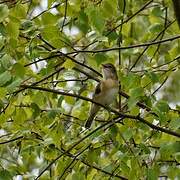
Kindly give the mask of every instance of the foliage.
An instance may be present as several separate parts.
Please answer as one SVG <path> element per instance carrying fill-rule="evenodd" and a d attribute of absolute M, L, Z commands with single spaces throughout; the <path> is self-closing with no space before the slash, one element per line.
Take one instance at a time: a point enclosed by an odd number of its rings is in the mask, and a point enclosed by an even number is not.
<path fill-rule="evenodd" d="M 0 125 L 1 129 L 0 144 L 1 159 L 0 179 L 13 179 L 19 175 L 26 179 L 65 179 L 69 180 L 98 179 L 156 179 L 160 177 L 167 177 L 171 179 L 179 179 L 180 147 L 180 109 L 178 105 L 180 101 L 179 68 L 180 37 L 177 23 L 174 19 L 172 2 L 168 0 L 141 0 L 137 1 L 113 0 L 50 0 L 44 1 L 36 0 L 30 1 L 14 0 L 12 1 L 0 1 Z M 121 112 L 113 106 L 109 108 L 102 108 L 90 130 L 85 130 L 83 126 L 88 115 L 92 93 L 97 83 L 101 78 L 100 65 L 105 62 L 110 62 L 116 65 L 121 86 L 119 99 Z"/>

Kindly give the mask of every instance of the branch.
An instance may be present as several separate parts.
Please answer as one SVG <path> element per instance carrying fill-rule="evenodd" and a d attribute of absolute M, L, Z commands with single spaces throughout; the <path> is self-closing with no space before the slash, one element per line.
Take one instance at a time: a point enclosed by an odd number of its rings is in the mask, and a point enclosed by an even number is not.
<path fill-rule="evenodd" d="M 65 23 L 67 16 L 67 12 L 68 0 L 65 0 L 65 4 L 64 17 L 61 29 L 61 33 L 62 32 L 65 25 Z"/>
<path fill-rule="evenodd" d="M 180 1 L 178 0 L 172 0 L 173 2 L 175 15 L 178 22 L 179 27 L 180 29 Z"/>
<path fill-rule="evenodd" d="M 108 127 L 115 123 L 117 123 L 123 120 L 123 118 L 119 119 L 119 118 L 116 120 L 108 121 L 102 125 L 99 126 L 88 134 L 83 137 L 72 145 L 69 149 L 65 151 L 61 154 L 58 156 L 53 160 L 49 163 L 50 164 L 46 166 L 35 179 L 36 180 L 40 178 L 44 173 L 47 170 L 58 160 L 64 155 L 68 153 L 82 142 L 96 132 L 106 126 L 109 125 Z"/>
<path fill-rule="evenodd" d="M 76 142 L 68 149 L 58 156 L 47 165 L 44 170 L 41 171 L 39 175 L 35 178 L 35 180 L 39 179 L 45 172 L 47 170 L 58 160 L 64 155 L 68 153 L 72 150 L 82 142 L 96 132 L 101 129 L 105 127 L 105 126 L 109 126 L 107 128 L 112 126 L 113 124 L 121 122 L 124 118 L 127 118 L 139 120 L 139 121 L 144 123 L 146 124 L 153 129 L 156 129 L 166 133 L 169 134 L 179 137 L 180 137 L 180 134 L 177 133 L 160 127 L 152 124 L 149 122 L 145 120 L 139 116 L 136 116 L 128 115 L 117 112 L 120 116 L 121 114 L 121 118 L 117 118 L 116 120 L 107 121 L 107 122 L 99 126 L 88 134 L 86 135 Z"/>
<path fill-rule="evenodd" d="M 152 112 L 151 108 L 144 104 L 140 102 L 137 102 L 137 105 L 141 108 L 146 110 L 147 111 L 152 113 L 153 115 L 157 116 L 157 114 L 153 112 Z M 129 95 L 121 91 L 120 90 L 119 94 L 127 99 L 131 98 L 130 97 Z"/>
<path fill-rule="evenodd" d="M 56 4 L 53 6 L 41 12 L 37 15 L 32 18 L 31 17 L 31 21 L 37 18 L 43 14 L 47 12 L 52 9 L 56 8 L 62 4 L 61 2 L 57 4 Z"/>
<path fill-rule="evenodd" d="M 153 0 L 151 0 L 148 2 L 136 12 L 131 16 L 118 25 L 106 34 L 107 37 L 109 34 L 110 34 L 119 27 L 126 23 L 138 14 L 147 7 L 147 6 L 153 2 Z"/>
<path fill-rule="evenodd" d="M 24 138 L 22 137 L 24 136 L 20 136 L 18 137 L 7 141 L 1 142 L 0 141 L 0 145 L 5 144 L 16 141 L 17 140 Z"/>
<path fill-rule="evenodd" d="M 72 160 L 64 170 L 60 177 L 59 178 L 59 179 L 63 178 L 63 177 L 66 172 L 67 170 L 68 172 L 68 170 L 74 162 L 75 161 L 77 160 L 78 156 L 79 156 L 91 146 L 91 144 L 89 145 L 77 154 L 78 155 L 73 156 L 73 159 Z M 71 155 L 71 157 L 72 157 L 72 156 Z"/>
<path fill-rule="evenodd" d="M 123 118 L 127 118 L 137 120 L 145 124 L 154 130 L 157 130 L 168 134 L 171 135 L 178 137 L 180 137 L 180 133 L 172 131 L 168 129 L 158 126 L 155 125 L 150 123 L 150 122 L 142 118 L 138 115 L 139 116 L 127 115 L 129 114 L 124 114 L 115 110 L 105 106 L 92 100 L 92 99 L 82 96 L 71 93 L 68 93 L 57 90 L 44 88 L 42 87 L 31 86 L 25 85 L 20 86 L 24 88 L 25 88 L 38 90 L 43 91 L 59 94 L 63 95 L 68 96 L 79 98 L 86 101 L 89 101 L 102 107 L 107 110 L 109 110 L 114 113 L 118 115 Z"/>
<path fill-rule="evenodd" d="M 61 68 L 47 76 L 42 79 L 38 81 L 37 81 L 30 86 L 34 86 L 50 78 L 51 77 L 52 77 L 56 74 L 63 70 L 65 68 L 63 67 Z M 26 89 L 25 87 L 23 88 L 18 90 L 13 93 L 15 95 L 22 91 Z M 21 85 L 21 87 L 22 87 L 22 86 Z"/>
<path fill-rule="evenodd" d="M 99 53 L 104 52 L 115 51 L 121 49 L 121 50 L 128 49 L 136 48 L 140 47 L 144 47 L 152 45 L 155 45 L 160 43 L 164 43 L 169 41 L 173 41 L 180 38 L 180 35 L 178 35 L 176 36 L 164 39 L 157 41 L 144 43 L 142 44 L 138 44 L 129 46 L 125 46 L 110 48 L 98 50 L 79 50 L 72 52 L 66 53 L 66 55 L 74 54 L 78 52 L 79 53 Z"/>
<path fill-rule="evenodd" d="M 69 59 L 75 63 L 75 64 L 79 64 L 79 65 L 84 67 L 92 71 L 97 74 L 97 75 L 102 77 L 102 76 L 99 72 L 94 69 L 90 67 L 85 64 L 75 60 L 76 59 L 68 55 L 70 54 L 66 53 L 66 54 L 58 50 L 57 52 L 60 53 L 59 56 L 65 57 Z M 50 47 L 54 50 L 56 50 L 56 48 L 54 47 L 48 42 L 41 37 L 41 35 L 40 35 L 37 37 Z M 76 54 L 76 51 L 75 52 Z"/>
<path fill-rule="evenodd" d="M 157 89 L 153 91 L 155 92 L 152 93 L 153 96 L 156 92 L 160 91 L 158 90 L 162 88 L 162 87 L 166 82 L 169 77 L 167 76 Z"/>
<path fill-rule="evenodd" d="M 80 161 L 80 162 L 89 167 L 92 168 L 96 169 L 96 170 L 108 175 L 112 177 L 116 177 L 120 179 L 127 180 L 127 178 L 121 176 L 116 174 L 111 173 L 100 168 L 94 165 L 90 164 L 84 160 L 83 160 L 80 158 L 76 158 L 76 160 Z M 66 153 L 65 155 L 72 158 L 75 158 L 76 156 L 70 153 Z M 64 149 L 60 151 L 62 151 L 64 154 L 65 150 Z"/>
<path fill-rule="evenodd" d="M 164 34 L 166 29 L 170 27 L 175 21 L 173 21 L 170 23 L 166 26 L 165 26 L 163 30 L 159 33 L 158 34 L 151 42 L 155 42 L 160 36 L 163 37 L 163 33 Z M 134 68 L 139 61 L 140 59 L 150 46 L 146 46 L 144 50 L 142 52 L 138 57 L 132 66 L 131 65 L 130 71 Z M 160 45 L 159 43 L 158 46 Z M 162 38 L 161 39 L 162 41 Z"/>

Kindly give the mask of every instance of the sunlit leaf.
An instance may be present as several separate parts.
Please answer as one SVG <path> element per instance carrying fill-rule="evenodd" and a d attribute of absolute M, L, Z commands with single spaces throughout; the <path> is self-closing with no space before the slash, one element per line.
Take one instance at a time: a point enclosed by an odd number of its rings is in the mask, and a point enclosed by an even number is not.
<path fill-rule="evenodd" d="M 17 23 L 13 23 L 15 22 L 11 21 L 7 24 L 6 29 L 7 32 L 11 39 L 12 38 L 17 39 L 17 38 L 19 35 L 19 24 Z"/>
<path fill-rule="evenodd" d="M 1 170 L 0 173 L 0 179 L 8 180 L 13 178 L 12 177 L 12 176 L 10 172 L 6 170 Z"/>
<path fill-rule="evenodd" d="M 169 104 L 168 106 L 167 102 L 163 101 L 159 101 L 156 106 L 157 106 L 158 109 L 162 112 L 168 112 L 169 108 Z"/>
<path fill-rule="evenodd" d="M 75 65 L 75 64 L 72 60 L 68 59 L 63 63 L 63 66 L 67 69 L 72 69 Z"/>
<path fill-rule="evenodd" d="M 9 11 L 7 6 L 3 4 L 0 4 L 0 22 L 2 22 L 8 15 Z"/>
<path fill-rule="evenodd" d="M 4 73 L 0 74 L 0 86 L 2 86 L 6 84 L 7 82 L 11 80 L 11 76 L 10 72 L 6 71 Z"/>
<path fill-rule="evenodd" d="M 13 70 L 12 70 L 15 75 L 21 78 L 25 75 L 25 70 L 24 66 L 19 63 L 17 63 L 13 65 Z"/>
<path fill-rule="evenodd" d="M 95 59 L 98 66 L 107 60 L 107 56 L 106 55 L 102 53 L 99 53 L 95 55 Z"/>

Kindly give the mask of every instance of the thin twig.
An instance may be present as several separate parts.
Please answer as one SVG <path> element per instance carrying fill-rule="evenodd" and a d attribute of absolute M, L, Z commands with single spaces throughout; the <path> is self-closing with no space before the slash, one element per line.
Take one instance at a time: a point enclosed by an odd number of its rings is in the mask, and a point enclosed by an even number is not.
<path fill-rule="evenodd" d="M 10 142 L 14 142 L 15 141 L 23 138 L 23 136 L 18 136 L 20 137 L 15 138 L 2 142 L 0 142 L 0 145 L 10 143 Z"/>
<path fill-rule="evenodd" d="M 64 17 L 61 29 L 61 33 L 62 32 L 65 25 L 65 23 L 67 16 L 67 12 L 68 0 L 65 0 L 65 4 Z"/>
<path fill-rule="evenodd" d="M 135 115 L 124 114 L 113 109 L 109 107 L 107 107 L 101 104 L 96 102 L 89 98 L 82 96 L 71 93 L 68 93 L 60 91 L 53 89 L 49 89 L 41 87 L 34 86 L 22 85 L 22 88 L 25 88 L 37 90 L 49 92 L 63 95 L 67 96 L 74 97 L 87 101 L 89 101 L 102 107 L 105 109 L 109 110 L 114 113 L 120 116 L 121 117 L 131 119 L 137 120 L 145 124 L 151 128 L 168 134 L 171 135 L 178 137 L 180 137 L 180 133 L 173 131 L 170 130 L 159 126 L 157 126 L 144 119 L 139 116 L 141 115 L 133 116 Z"/>
<path fill-rule="evenodd" d="M 144 47 L 152 45 L 155 45 L 161 43 L 165 43 L 169 41 L 173 41 L 180 38 L 180 35 L 178 35 L 176 36 L 164 39 L 157 41 L 152 42 L 148 42 L 140 44 L 131 45 L 129 46 L 125 46 L 110 48 L 98 50 L 78 50 L 75 52 L 70 52 L 65 54 L 68 55 L 73 54 L 78 52 L 79 53 L 94 53 L 92 54 L 103 52 L 115 51 L 120 49 L 122 50 L 136 48 Z"/>
<path fill-rule="evenodd" d="M 101 172 L 108 175 L 112 177 L 116 177 L 120 179 L 124 178 L 126 178 L 119 175 L 112 173 L 109 172 L 104 170 L 105 169 L 102 169 L 92 164 L 90 164 L 81 158 L 76 158 L 77 161 L 79 161 L 85 165 L 91 168 L 93 168 L 100 172 Z M 76 156 L 70 153 L 66 153 L 65 155 L 69 157 L 73 158 Z M 62 150 L 60 151 L 64 153 L 66 151 L 64 149 L 60 149 Z"/>
<path fill-rule="evenodd" d="M 56 4 L 53 6 L 43 11 L 37 15 L 30 19 L 33 20 L 37 18 L 43 14 L 47 12 L 52 9 L 56 8 L 62 4 L 61 2 L 57 4 Z"/>
<path fill-rule="evenodd" d="M 39 175 L 35 178 L 35 180 L 39 179 L 44 173 L 44 172 L 50 168 L 54 163 L 66 154 L 68 153 L 78 145 L 93 134 L 104 127 L 108 125 L 110 126 L 115 123 L 117 123 L 121 121 L 122 121 L 123 118 L 119 119 L 119 117 L 116 121 L 112 120 L 114 121 L 109 121 L 105 123 L 104 124 L 99 126 L 95 129 L 83 137 L 75 143 L 67 150 L 65 151 L 54 159 L 54 160 L 50 162 L 48 166 L 43 170 L 41 171 Z M 126 178 L 122 177 L 124 180 L 126 180 Z"/>
<path fill-rule="evenodd" d="M 161 84 L 152 94 L 153 95 L 157 92 L 158 92 L 160 88 L 164 85 L 168 78 L 168 75 Z"/>
<path fill-rule="evenodd" d="M 91 144 L 89 145 L 81 151 L 76 155 L 74 156 L 72 160 L 68 165 L 65 169 L 64 167 L 64 170 L 60 177 L 58 178 L 61 179 L 62 179 L 67 170 L 70 168 L 74 161 L 76 161 L 78 157 L 79 156 L 91 146 Z"/>
<path fill-rule="evenodd" d="M 111 34 L 111 33 L 121 26 L 126 23 L 133 18 L 142 11 L 150 4 L 154 1 L 152 0 L 149 1 L 142 7 L 136 12 L 128 18 L 114 28 L 105 35 L 107 36 Z"/>

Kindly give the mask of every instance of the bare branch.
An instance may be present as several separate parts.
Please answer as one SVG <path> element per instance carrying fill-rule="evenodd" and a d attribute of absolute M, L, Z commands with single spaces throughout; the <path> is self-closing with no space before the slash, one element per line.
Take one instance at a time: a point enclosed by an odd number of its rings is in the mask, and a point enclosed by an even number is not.
<path fill-rule="evenodd" d="M 62 32 L 65 25 L 65 23 L 67 16 L 67 12 L 68 0 L 65 0 L 65 11 L 64 9 L 65 13 L 64 11 L 64 17 L 61 29 L 61 33 Z"/>
<path fill-rule="evenodd" d="M 122 23 L 118 25 L 106 34 L 107 36 L 117 29 L 117 28 L 121 26 L 129 21 L 138 14 L 142 11 L 150 4 L 154 1 L 152 0 L 149 1 L 142 7 L 136 12 L 128 18 L 122 22 Z"/>
<path fill-rule="evenodd" d="M 180 38 L 180 35 L 178 35 L 176 36 L 164 39 L 158 41 L 150 42 L 139 44 L 129 46 L 125 46 L 110 48 L 98 50 L 78 50 L 74 52 L 70 52 L 65 55 L 67 55 L 74 54 L 78 52 L 79 53 L 94 53 L 92 54 L 97 53 L 104 52 L 115 51 L 120 49 L 124 50 L 125 49 L 130 49 L 135 48 L 144 47 L 152 45 L 155 45 L 160 43 L 164 43 L 169 41 L 173 41 Z"/>
<path fill-rule="evenodd" d="M 18 136 L 20 137 L 15 138 L 2 142 L 0 142 L 0 145 L 10 143 L 10 142 L 14 142 L 15 141 L 23 138 L 23 136 Z"/>
<path fill-rule="evenodd" d="M 170 130 L 159 126 L 157 126 L 144 119 L 139 116 L 141 115 L 135 116 L 127 114 L 124 114 L 115 110 L 105 106 L 92 100 L 92 99 L 82 96 L 70 93 L 68 93 L 52 89 L 43 88 L 43 87 L 30 86 L 26 85 L 22 85 L 23 88 L 33 89 L 38 90 L 54 93 L 63 95 L 68 96 L 74 97 L 87 101 L 89 101 L 98 105 L 118 115 L 123 118 L 127 118 L 137 120 L 145 124 L 151 128 L 157 130 L 161 132 L 168 133 L 166 134 L 172 135 L 178 137 L 180 137 L 180 133 L 173 131 Z"/>

